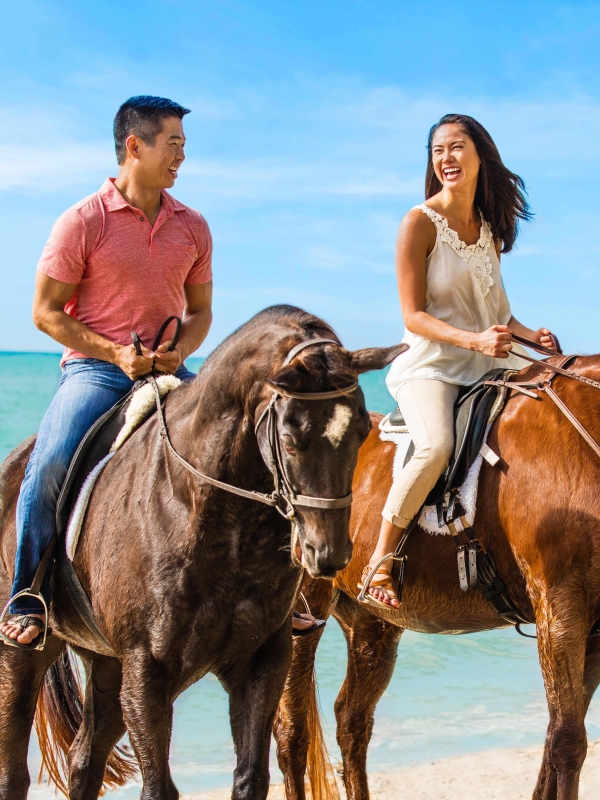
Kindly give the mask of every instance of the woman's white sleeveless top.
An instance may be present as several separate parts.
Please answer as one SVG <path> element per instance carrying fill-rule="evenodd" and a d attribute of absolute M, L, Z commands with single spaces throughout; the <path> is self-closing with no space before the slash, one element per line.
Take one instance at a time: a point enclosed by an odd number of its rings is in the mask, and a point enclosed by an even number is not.
<path fill-rule="evenodd" d="M 425 204 L 415 207 L 427 215 L 435 225 L 437 233 L 435 245 L 427 260 L 426 291 L 426 312 L 464 331 L 481 332 L 496 324 L 506 325 L 511 317 L 511 310 L 502 281 L 499 260 L 496 253 L 489 224 L 482 218 L 480 238 L 475 245 L 465 245 L 454 230 L 449 228 L 447 220 Z M 493 368 L 522 369 L 527 363 L 515 356 L 499 359 L 451 345 L 438 343 L 406 331 L 403 341 L 411 347 L 393 361 L 386 380 L 389 391 L 396 399 L 398 388 L 407 381 L 417 379 L 435 379 L 459 385 L 471 385 Z M 525 352 L 517 345 L 513 343 L 513 351 Z"/>

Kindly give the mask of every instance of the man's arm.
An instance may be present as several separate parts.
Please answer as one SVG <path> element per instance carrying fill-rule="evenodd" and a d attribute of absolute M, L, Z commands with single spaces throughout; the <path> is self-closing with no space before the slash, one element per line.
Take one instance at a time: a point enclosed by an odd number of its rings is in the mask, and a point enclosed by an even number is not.
<path fill-rule="evenodd" d="M 170 342 L 165 342 L 158 347 L 155 353 L 155 367 L 158 371 L 173 375 L 177 369 L 189 355 L 198 349 L 208 334 L 212 320 L 212 281 L 201 284 L 185 284 L 184 288 L 186 301 L 180 341 L 174 351 L 167 352 Z"/>
<path fill-rule="evenodd" d="M 153 353 L 143 346 L 143 356 L 137 356 L 133 345 L 125 346 L 114 343 L 92 330 L 78 320 L 65 313 L 64 308 L 77 289 L 77 285 L 60 282 L 38 271 L 36 275 L 36 280 L 32 315 L 36 327 L 64 346 L 87 354 L 91 357 L 110 362 L 120 367 L 128 377 L 134 380 L 150 372 L 153 365 Z"/>

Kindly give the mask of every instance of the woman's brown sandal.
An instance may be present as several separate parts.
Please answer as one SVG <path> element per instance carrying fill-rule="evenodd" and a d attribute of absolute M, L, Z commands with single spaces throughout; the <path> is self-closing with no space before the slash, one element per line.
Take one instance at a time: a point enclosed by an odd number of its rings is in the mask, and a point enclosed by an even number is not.
<path fill-rule="evenodd" d="M 368 565 L 364 568 L 358 588 L 361 590 L 356 598 L 360 603 L 388 609 L 392 609 L 397 608 L 389 603 L 385 603 L 377 599 L 368 593 L 371 588 L 384 589 L 394 596 L 389 598 L 399 600 L 394 589 L 392 577 L 390 572 L 382 567 L 383 563 L 395 554 L 388 554 L 372 567 Z"/>

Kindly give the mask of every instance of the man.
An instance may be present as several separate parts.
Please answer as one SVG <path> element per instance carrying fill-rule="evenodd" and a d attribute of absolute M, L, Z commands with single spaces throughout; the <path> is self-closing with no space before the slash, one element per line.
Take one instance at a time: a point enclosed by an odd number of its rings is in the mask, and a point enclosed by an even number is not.
<path fill-rule="evenodd" d="M 108 178 L 99 191 L 69 209 L 56 221 L 38 266 L 32 315 L 36 326 L 66 347 L 61 363 L 63 372 L 60 386 L 42 422 L 21 489 L 17 509 L 18 545 L 12 596 L 30 587 L 39 563 L 54 534 L 57 497 L 76 448 L 91 425 L 132 388 L 134 382 L 154 369 L 186 379 L 194 376 L 184 367 L 184 360 L 203 343 L 211 324 L 212 273 L 211 268 L 212 242 L 208 225 L 200 214 L 175 200 L 166 190 L 174 185 L 184 157 L 185 139 L 182 120 L 189 110 L 166 98 L 142 96 L 130 98 L 120 108 L 114 120 L 114 136 L 119 172 L 116 179 Z M 41 638 L 45 621 L 42 603 L 30 596 L 20 596 L 10 606 L 13 615 L 1 628 L 2 638 L 27 646 Z M 151 343 L 164 320 L 171 315 L 184 317 L 180 341 L 171 353 L 167 339 L 153 352 L 143 346 L 139 357 L 131 342 L 131 331 L 136 330 L 145 344 Z M 49 569 L 41 589 L 45 600 L 49 602 Z"/>
<path fill-rule="evenodd" d="M 114 136 L 119 172 L 116 179 L 108 178 L 99 191 L 67 210 L 55 223 L 38 266 L 32 316 L 37 327 L 66 347 L 61 363 L 63 370 L 60 386 L 40 426 L 36 444 L 29 461 L 17 504 L 17 552 L 10 610 L 12 616 L 0 627 L 0 636 L 7 644 L 30 648 L 41 641 L 46 622 L 42 603 L 31 595 L 14 596 L 31 587 L 37 568 L 55 532 L 56 503 L 71 459 L 89 427 L 131 389 L 135 381 L 154 369 L 184 379 L 192 378 L 183 361 L 202 344 L 212 321 L 212 242 L 208 225 L 200 214 L 175 200 L 166 190 L 174 185 L 184 156 L 185 139 L 182 118 L 190 111 L 169 99 L 141 95 L 125 101 L 114 119 Z M 136 330 L 144 343 L 152 342 L 163 321 L 173 314 L 184 318 L 179 343 L 172 352 L 167 339 L 153 352 L 142 344 L 142 355 L 137 355 L 131 341 L 131 331 Z M 292 622 L 299 631 L 314 627 L 314 618 L 306 614 Z M 50 598 L 50 569 L 40 589 L 47 604 Z"/>

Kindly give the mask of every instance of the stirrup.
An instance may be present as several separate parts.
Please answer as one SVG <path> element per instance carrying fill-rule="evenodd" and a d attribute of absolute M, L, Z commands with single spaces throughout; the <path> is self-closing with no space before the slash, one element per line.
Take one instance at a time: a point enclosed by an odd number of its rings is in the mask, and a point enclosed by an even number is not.
<path fill-rule="evenodd" d="M 9 614 L 9 607 L 17 598 L 25 596 L 33 597 L 43 604 L 45 615 L 45 620 L 43 634 L 41 630 L 37 638 L 41 635 L 43 639 L 36 645 L 32 646 L 33 642 L 28 645 L 25 645 L 8 637 L 0 632 L 0 636 L 6 645 L 22 649 L 35 650 L 42 651 L 45 646 L 49 629 L 49 617 L 47 604 L 42 594 L 33 592 L 31 588 L 20 591 L 8 600 L 0 616 L 0 627 L 5 621 Z M 29 616 L 25 614 L 20 616 Z"/>
<path fill-rule="evenodd" d="M 378 607 L 383 607 L 391 610 L 395 608 L 388 603 L 384 603 L 375 599 L 368 594 L 371 582 L 379 569 L 383 563 L 390 559 L 402 562 L 406 557 L 397 555 L 398 549 L 387 554 L 378 560 L 374 566 L 373 566 L 360 586 L 360 591 L 357 597 L 357 602 L 367 605 L 375 605 Z M 396 595 L 396 599 L 401 603 L 400 597 Z M 391 572 L 390 579 L 391 581 Z"/>
<path fill-rule="evenodd" d="M 293 629 L 292 634 L 293 637 L 310 636 L 316 633 L 326 625 L 326 620 L 323 620 L 315 618 L 315 624 L 310 628 L 299 630 Z M 309 605 L 303 592 L 299 592 L 299 596 L 303 601 L 307 614 L 312 615 Z M 293 615 L 299 614 L 299 612 L 293 611 Z"/>

